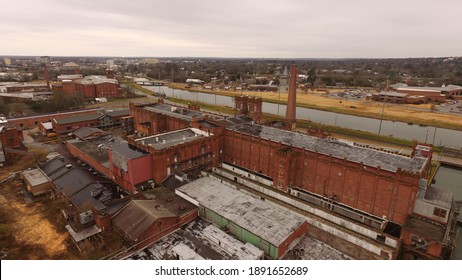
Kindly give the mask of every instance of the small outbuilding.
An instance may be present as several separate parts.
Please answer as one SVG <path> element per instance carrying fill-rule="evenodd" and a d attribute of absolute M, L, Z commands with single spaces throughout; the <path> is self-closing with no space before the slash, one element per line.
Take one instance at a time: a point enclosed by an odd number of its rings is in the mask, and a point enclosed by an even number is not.
<path fill-rule="evenodd" d="M 35 196 L 37 196 L 49 192 L 53 187 L 52 183 L 50 179 L 41 169 L 37 168 L 36 169 L 32 169 L 23 171 L 22 174 L 27 190 L 33 194 Z"/>

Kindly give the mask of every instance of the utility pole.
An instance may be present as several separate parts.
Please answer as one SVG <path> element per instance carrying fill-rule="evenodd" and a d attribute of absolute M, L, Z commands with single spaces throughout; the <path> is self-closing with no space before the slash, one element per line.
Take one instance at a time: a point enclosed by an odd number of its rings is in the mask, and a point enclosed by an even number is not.
<path fill-rule="evenodd" d="M 380 135 L 381 134 L 381 130 L 383 118 L 384 112 L 385 103 L 387 98 L 387 93 L 385 93 L 385 95 L 382 108 L 380 121 L 379 126 L 378 134 Z"/>

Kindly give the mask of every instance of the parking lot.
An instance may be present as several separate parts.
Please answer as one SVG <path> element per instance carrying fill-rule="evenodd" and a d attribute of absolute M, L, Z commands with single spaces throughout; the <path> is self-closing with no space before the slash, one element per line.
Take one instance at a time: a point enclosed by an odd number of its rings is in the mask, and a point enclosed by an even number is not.
<path fill-rule="evenodd" d="M 456 100 L 452 100 L 445 103 L 438 106 L 437 105 L 437 110 L 442 113 L 448 113 L 462 115 L 462 103 Z"/>

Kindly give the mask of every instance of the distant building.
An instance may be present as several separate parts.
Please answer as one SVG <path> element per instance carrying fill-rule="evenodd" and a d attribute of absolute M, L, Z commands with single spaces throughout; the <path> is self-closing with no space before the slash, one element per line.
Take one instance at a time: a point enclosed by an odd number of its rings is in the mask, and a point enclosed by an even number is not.
<path fill-rule="evenodd" d="M 49 89 L 46 84 L 38 83 L 11 83 L 5 86 L 5 88 L 7 93 L 13 93 L 32 92 L 49 92 Z"/>
<path fill-rule="evenodd" d="M 439 87 L 417 87 L 409 86 L 403 83 L 398 83 L 390 86 L 390 88 L 398 93 L 402 93 L 406 95 L 407 100 L 413 100 L 409 98 L 421 98 L 424 103 L 433 102 L 443 102 L 447 99 L 455 99 L 459 100 L 462 99 L 462 87 L 455 85 L 451 85 Z"/>
<path fill-rule="evenodd" d="M 63 75 L 58 77 L 58 79 L 61 79 L 61 84 L 53 85 L 53 92 L 59 92 L 61 91 L 70 94 L 82 94 L 84 97 L 93 99 L 96 98 L 107 98 L 116 97 L 121 94 L 117 80 L 112 78 L 108 78 L 104 76 L 87 76 L 83 78 L 80 78 L 79 75 Z"/>
<path fill-rule="evenodd" d="M 105 129 L 108 128 L 121 126 L 122 122 L 122 118 L 129 115 L 129 110 L 114 110 L 100 111 L 102 110 L 94 112 L 87 112 L 86 114 L 82 114 L 70 116 L 64 115 L 58 115 L 51 119 L 51 121 L 54 131 L 59 134 L 65 134 L 73 131 L 79 128 L 84 127 L 92 127 Z"/>
<path fill-rule="evenodd" d="M 107 67 L 108 69 L 112 69 L 114 66 L 114 60 L 112 59 L 108 59 L 110 60 L 106 60 Z"/>
<path fill-rule="evenodd" d="M 4 64 L 7 66 L 11 65 L 11 59 L 6 57 L 4 59 Z"/>
<path fill-rule="evenodd" d="M 140 63 L 147 64 L 155 64 L 159 63 L 159 60 L 155 58 L 143 58 L 145 59 L 141 59 L 140 62 Z"/>
<path fill-rule="evenodd" d="M 186 83 L 191 84 L 204 84 L 204 81 L 203 81 L 199 79 L 186 79 Z"/>
<path fill-rule="evenodd" d="M 74 110 L 63 112 L 58 112 L 47 114 L 43 114 L 30 116 L 20 117 L 8 119 L 8 122 L 19 128 L 24 129 L 28 129 L 36 127 L 39 127 L 40 122 L 41 123 L 51 122 L 53 118 L 65 118 L 75 116 L 82 116 L 88 114 L 98 113 L 102 110 L 99 108 L 92 108 L 90 109 L 84 109 Z"/>
<path fill-rule="evenodd" d="M 273 92 L 277 92 L 278 90 L 278 86 L 268 85 L 250 85 L 246 88 L 250 91 L 254 91 L 269 92 L 269 91 Z"/>

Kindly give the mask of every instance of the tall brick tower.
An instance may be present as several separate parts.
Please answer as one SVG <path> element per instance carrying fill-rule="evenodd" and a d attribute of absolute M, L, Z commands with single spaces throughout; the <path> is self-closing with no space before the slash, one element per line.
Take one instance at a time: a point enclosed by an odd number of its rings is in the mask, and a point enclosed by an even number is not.
<path fill-rule="evenodd" d="M 240 96 L 236 96 L 235 99 L 235 115 L 247 115 L 248 113 L 248 97 L 246 96 L 242 96 L 242 95 Z"/>
<path fill-rule="evenodd" d="M 292 130 L 295 130 L 296 120 L 296 89 L 297 71 L 297 67 L 296 65 L 292 65 L 291 67 L 289 85 L 288 101 L 287 103 L 286 116 L 285 121 L 291 124 Z"/>
<path fill-rule="evenodd" d="M 249 97 L 248 100 L 248 113 L 251 118 L 256 122 L 254 123 L 259 123 L 261 122 L 262 110 L 262 98 L 256 97 Z"/>

